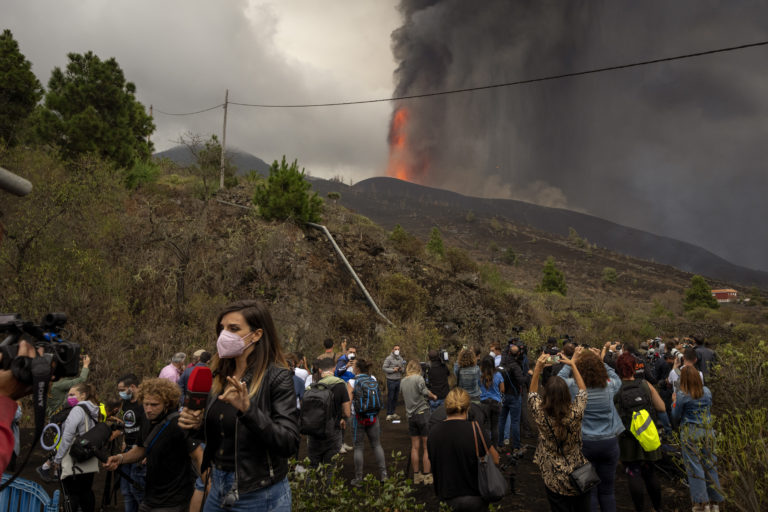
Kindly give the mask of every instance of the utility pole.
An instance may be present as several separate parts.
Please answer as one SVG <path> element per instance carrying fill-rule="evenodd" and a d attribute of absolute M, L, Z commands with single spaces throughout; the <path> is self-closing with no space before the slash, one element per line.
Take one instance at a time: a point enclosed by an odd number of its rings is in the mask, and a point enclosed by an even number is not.
<path fill-rule="evenodd" d="M 153 106 L 151 103 L 149 111 L 150 118 L 153 118 Z M 150 136 L 152 134 L 148 134 L 147 137 L 147 144 L 149 145 L 151 143 Z"/>
<path fill-rule="evenodd" d="M 224 189 L 225 167 L 225 161 L 226 139 L 227 118 L 228 96 L 228 90 L 227 88 L 225 94 L 224 111 L 223 130 L 221 148 L 220 173 L 220 189 Z"/>

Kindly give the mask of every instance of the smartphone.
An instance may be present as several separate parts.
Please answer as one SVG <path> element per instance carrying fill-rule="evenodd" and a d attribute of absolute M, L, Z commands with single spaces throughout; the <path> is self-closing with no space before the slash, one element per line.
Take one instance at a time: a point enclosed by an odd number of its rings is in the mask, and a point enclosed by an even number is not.
<path fill-rule="evenodd" d="M 550 355 L 547 360 L 549 364 L 558 364 L 560 359 L 560 356 L 558 355 Z"/>

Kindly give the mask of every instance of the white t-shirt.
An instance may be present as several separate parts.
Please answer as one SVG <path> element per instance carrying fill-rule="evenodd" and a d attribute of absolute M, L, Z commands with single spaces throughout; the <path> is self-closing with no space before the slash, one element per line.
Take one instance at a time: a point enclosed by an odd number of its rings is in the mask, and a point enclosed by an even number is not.
<path fill-rule="evenodd" d="M 295 368 L 294 371 L 294 375 L 298 376 L 301 379 L 305 382 L 306 382 L 306 380 L 310 374 L 309 373 L 306 369 L 302 368 Z"/>

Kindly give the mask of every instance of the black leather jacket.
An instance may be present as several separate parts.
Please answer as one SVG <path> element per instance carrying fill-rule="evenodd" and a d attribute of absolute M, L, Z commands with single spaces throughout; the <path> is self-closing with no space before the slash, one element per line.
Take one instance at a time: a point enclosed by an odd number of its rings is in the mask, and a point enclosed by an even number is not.
<path fill-rule="evenodd" d="M 241 494 L 267 487 L 282 480 L 288 473 L 288 458 L 297 453 L 300 436 L 298 428 L 298 414 L 292 374 L 289 369 L 269 365 L 258 393 L 252 398 L 249 410 L 245 413 L 237 412 L 236 451 L 236 471 L 238 491 Z M 218 447 L 218 437 L 206 435 L 206 445 L 201 468 L 205 469 L 209 466 Z M 206 407 L 206 416 L 211 406 L 218 396 L 210 393 Z M 250 377 L 246 375 L 245 381 L 250 385 Z"/>

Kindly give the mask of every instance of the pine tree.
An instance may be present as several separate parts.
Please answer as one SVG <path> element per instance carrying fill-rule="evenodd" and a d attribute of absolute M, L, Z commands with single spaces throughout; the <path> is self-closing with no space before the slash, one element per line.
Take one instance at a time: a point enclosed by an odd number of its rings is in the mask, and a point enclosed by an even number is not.
<path fill-rule="evenodd" d="M 684 305 L 684 309 L 687 311 L 700 307 L 715 309 L 719 308 L 719 304 L 714 296 L 712 295 L 710 286 L 702 276 L 694 275 L 691 280 L 691 286 L 685 290 Z"/>
<path fill-rule="evenodd" d="M 94 152 L 122 167 L 129 167 L 137 160 L 145 160 L 151 156 L 152 144 L 146 140 L 155 128 L 151 118 L 145 111 L 144 106 L 135 99 L 136 88 L 133 83 L 127 82 L 120 66 L 114 58 L 103 61 L 90 51 L 84 54 L 68 53 L 69 62 L 64 72 L 56 66 L 52 73 L 38 125 L 38 132 L 43 139 L 60 147 L 65 156 L 71 158 L 84 153 Z"/>
<path fill-rule="evenodd" d="M 305 178 L 304 170 L 299 171 L 296 159 L 292 164 L 288 165 L 284 155 L 281 162 L 273 161 L 266 184 L 258 184 L 253 201 L 259 208 L 260 215 L 268 220 L 276 219 L 281 220 L 292 219 L 301 223 L 312 222 L 319 222 L 322 205 L 322 200 L 316 192 L 310 194 L 311 185 Z"/>
<path fill-rule="evenodd" d="M 0 141 L 13 146 L 17 141 L 19 128 L 32 112 L 43 95 L 43 90 L 39 81 L 31 70 L 31 64 L 20 51 L 18 44 L 13 37 L 11 31 L 6 29 L 0 36 Z"/>
<path fill-rule="evenodd" d="M 543 270 L 543 275 L 541 283 L 538 288 L 538 291 L 556 292 L 566 296 L 567 288 L 564 273 L 555 266 L 554 260 L 550 255 L 545 264 Z"/>
<path fill-rule="evenodd" d="M 428 242 L 426 247 L 428 252 L 433 255 L 441 258 L 445 256 L 445 250 L 443 242 L 440 231 L 437 227 L 433 227 L 431 231 L 430 238 Z"/>

